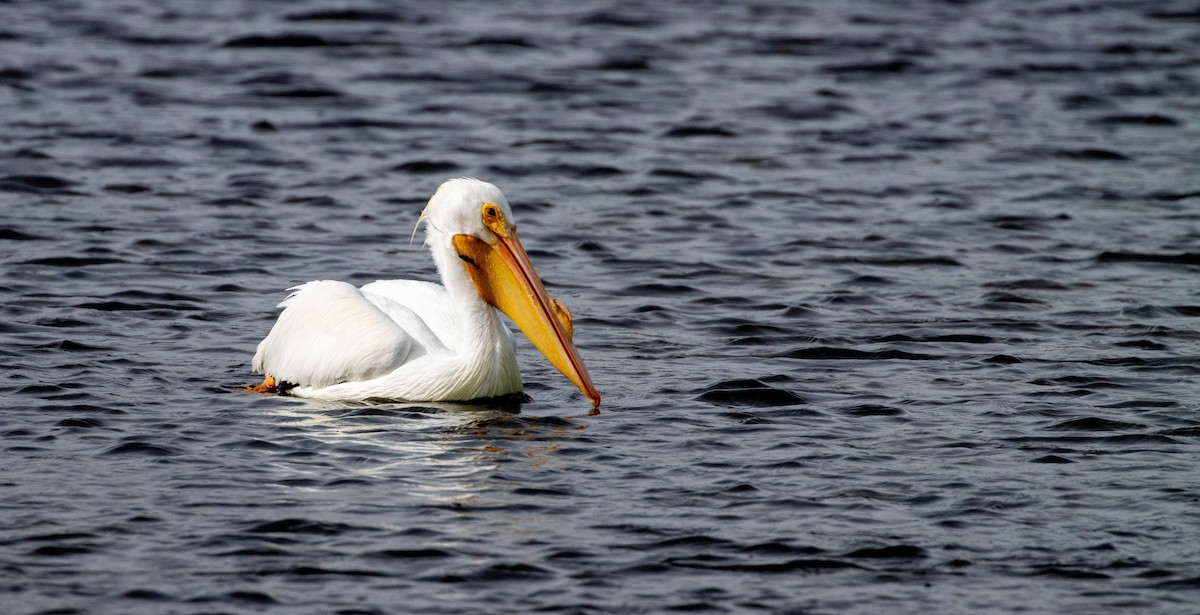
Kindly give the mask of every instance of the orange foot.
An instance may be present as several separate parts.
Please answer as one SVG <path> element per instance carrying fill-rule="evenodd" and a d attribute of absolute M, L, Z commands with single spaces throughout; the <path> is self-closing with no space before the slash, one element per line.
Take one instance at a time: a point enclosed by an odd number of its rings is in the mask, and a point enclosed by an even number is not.
<path fill-rule="evenodd" d="M 278 392 L 278 384 L 272 375 L 268 374 L 265 377 L 263 382 L 257 385 L 249 385 L 240 389 L 245 392 L 269 394 Z"/>

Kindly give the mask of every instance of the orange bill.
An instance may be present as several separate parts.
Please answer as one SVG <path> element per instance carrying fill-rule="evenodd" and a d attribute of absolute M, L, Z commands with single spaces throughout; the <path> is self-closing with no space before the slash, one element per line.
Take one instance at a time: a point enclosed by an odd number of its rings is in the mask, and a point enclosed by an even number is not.
<path fill-rule="evenodd" d="M 562 304 L 549 298 L 516 234 L 515 228 L 505 224 L 499 231 L 496 246 L 470 235 L 455 235 L 452 241 L 481 297 L 509 317 L 552 365 L 579 388 L 595 409 L 600 403 L 600 397 L 572 340 L 571 321 L 570 314 Z"/>

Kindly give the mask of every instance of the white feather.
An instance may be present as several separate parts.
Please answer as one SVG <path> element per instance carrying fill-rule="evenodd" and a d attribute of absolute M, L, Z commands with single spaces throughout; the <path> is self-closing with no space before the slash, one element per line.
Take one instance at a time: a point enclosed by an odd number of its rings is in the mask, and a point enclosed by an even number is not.
<path fill-rule="evenodd" d="M 424 212 L 428 244 L 444 285 L 408 280 L 381 280 L 359 288 L 337 281 L 314 281 L 289 289 L 293 291 L 279 306 L 284 308 L 268 336 L 259 345 L 252 365 L 256 372 L 269 374 L 279 381 L 297 385 L 290 391 L 297 396 L 327 399 L 356 399 L 379 398 L 418 401 L 460 401 L 511 394 L 523 390 L 511 334 L 499 319 L 498 312 L 479 296 L 450 243 L 453 234 L 468 233 L 484 237 L 487 233 L 478 214 L 481 202 L 493 203 L 512 216 L 505 196 L 492 184 L 466 178 L 444 182 Z"/>
<path fill-rule="evenodd" d="M 451 311 L 445 308 L 451 302 L 445 287 L 434 283 L 412 280 L 379 280 L 361 287 L 361 291 L 365 297 L 394 320 L 400 321 L 415 315 L 421 326 L 433 337 L 429 340 L 421 340 L 422 344 L 436 352 L 446 353 L 451 348 L 457 347 L 458 330 Z"/>
<path fill-rule="evenodd" d="M 295 291 L 280 304 L 284 309 L 268 336 L 259 344 L 253 363 L 255 371 L 269 373 L 278 380 L 320 387 L 350 380 L 367 380 L 386 374 L 408 361 L 413 354 L 424 354 L 424 349 L 414 344 L 412 336 L 390 317 L 372 303 L 356 288 L 344 282 L 330 281 L 314 281 L 288 289 Z"/>

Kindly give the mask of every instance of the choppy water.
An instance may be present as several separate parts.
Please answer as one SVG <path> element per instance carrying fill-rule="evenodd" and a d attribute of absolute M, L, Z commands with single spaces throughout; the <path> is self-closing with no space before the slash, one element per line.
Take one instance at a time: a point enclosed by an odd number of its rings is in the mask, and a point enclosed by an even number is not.
<path fill-rule="evenodd" d="M 1200 14 L 1193 2 L 751 2 L 419 3 L 37 1 L 0 2 L 0 374 L 0 605 L 5 613 L 889 612 L 1196 613 L 1200 587 Z M 526 344 L 519 349 L 532 402 L 515 409 L 436 405 L 329 406 L 235 392 L 287 286 L 313 279 L 431 278 L 432 264 L 409 236 L 423 202 L 444 177 L 473 174 L 498 184 L 514 204 L 526 246 L 550 289 L 576 312 L 576 338 L 605 401 L 601 417 Z"/>

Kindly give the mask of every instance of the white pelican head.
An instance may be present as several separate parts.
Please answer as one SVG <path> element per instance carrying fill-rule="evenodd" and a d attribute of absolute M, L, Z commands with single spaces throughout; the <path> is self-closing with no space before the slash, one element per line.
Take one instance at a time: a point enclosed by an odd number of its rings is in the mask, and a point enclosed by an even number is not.
<path fill-rule="evenodd" d="M 564 305 L 549 297 L 519 240 L 511 209 L 504 194 L 492 184 L 471 178 L 458 178 L 444 182 L 430 200 L 421 216 L 432 229 L 430 233 L 449 237 L 451 246 L 482 299 L 508 316 L 552 365 L 579 388 L 596 408 L 601 401 L 572 339 L 571 315 Z"/>

